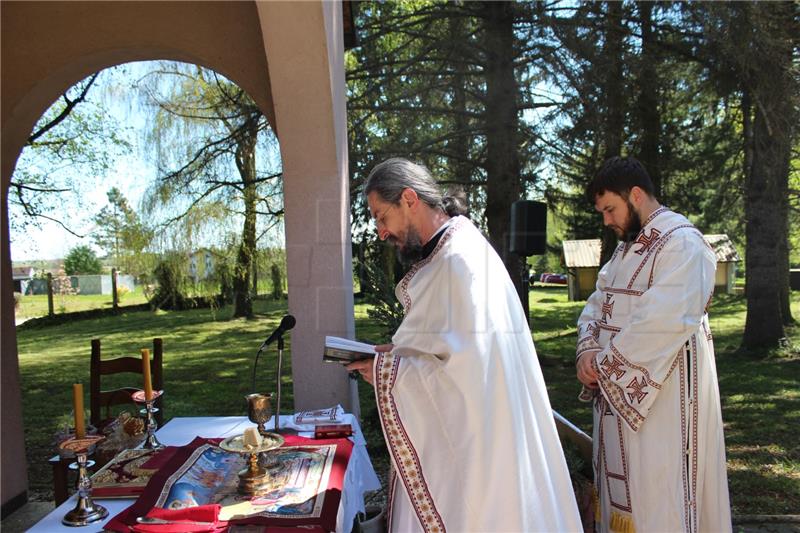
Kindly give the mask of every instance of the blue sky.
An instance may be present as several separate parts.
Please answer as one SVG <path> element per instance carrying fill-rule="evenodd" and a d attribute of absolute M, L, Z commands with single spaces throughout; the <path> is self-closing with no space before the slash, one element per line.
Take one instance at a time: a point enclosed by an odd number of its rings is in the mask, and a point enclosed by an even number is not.
<path fill-rule="evenodd" d="M 64 170 L 64 176 L 77 182 L 79 201 L 69 194 L 63 194 L 54 210 L 44 214 L 63 220 L 75 232 L 86 237 L 77 237 L 54 222 L 41 219 L 38 227 L 31 225 L 23 229 L 11 225 L 11 257 L 14 262 L 62 258 L 76 245 L 89 245 L 94 247 L 91 235 L 95 228 L 92 218 L 107 204 L 107 191 L 113 187 L 119 188 L 133 208 L 138 208 L 147 189 L 159 175 L 152 150 L 148 149 L 145 140 L 152 116 L 141 102 L 137 90 L 133 88 L 133 83 L 155 68 L 156 62 L 131 63 L 103 72 L 90 91 L 89 99 L 104 109 L 115 132 L 132 145 L 131 152 L 114 158 L 106 172 L 96 177 L 87 169 L 79 166 Z M 207 239 L 218 239 L 222 231 L 239 233 L 238 224 L 234 217 L 212 231 Z M 262 245 L 283 245 L 282 225 L 278 227 L 278 234 L 265 236 Z M 269 149 L 264 156 L 279 166 L 280 158 L 278 154 L 269 154 Z M 39 167 L 40 161 L 29 157 L 33 164 Z M 196 245 L 213 245 L 213 242 L 197 242 Z M 50 170 L 53 166 L 46 163 L 42 166 Z"/>
<path fill-rule="evenodd" d="M 106 192 L 112 187 L 119 188 L 132 205 L 138 205 L 147 184 L 152 179 L 153 169 L 133 154 L 117 160 L 114 168 L 98 183 L 88 179 L 82 191 L 82 200 L 80 207 L 63 217 L 74 231 L 88 236 L 84 238 L 76 237 L 54 222 L 42 220 L 39 228 L 30 226 L 20 232 L 11 227 L 11 256 L 13 261 L 24 261 L 63 258 L 71 248 L 83 244 L 93 245 L 89 236 L 95 227 L 90 217 L 107 204 Z"/>

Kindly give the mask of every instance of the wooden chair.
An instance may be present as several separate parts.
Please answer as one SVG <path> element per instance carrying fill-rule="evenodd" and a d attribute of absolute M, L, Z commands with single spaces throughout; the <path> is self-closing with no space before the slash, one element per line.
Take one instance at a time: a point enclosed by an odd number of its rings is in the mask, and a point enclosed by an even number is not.
<path fill-rule="evenodd" d="M 135 382 L 133 387 L 125 387 L 108 390 L 101 390 L 101 376 L 122 373 L 142 374 L 142 357 L 132 357 L 128 356 L 105 360 L 101 359 L 101 343 L 99 339 L 92 339 L 91 344 L 90 387 L 90 418 L 91 424 L 97 427 L 103 420 L 111 417 L 111 407 L 126 404 L 133 404 L 131 397 L 133 393 L 143 388 L 142 378 Z M 161 338 L 154 338 L 151 365 L 151 377 L 154 390 L 163 390 L 163 342 Z M 163 423 L 163 417 L 164 395 L 155 400 L 155 406 L 160 410 L 154 415 L 160 427 Z"/>
<path fill-rule="evenodd" d="M 98 428 L 102 421 L 111 417 L 111 410 L 113 406 L 125 405 L 136 406 L 130 395 L 143 388 L 143 378 L 135 378 L 130 383 L 136 386 L 105 390 L 101 390 L 101 376 L 121 373 L 129 373 L 142 375 L 142 358 L 128 356 L 105 360 L 101 359 L 101 343 L 99 339 L 92 339 L 91 344 L 90 381 L 90 424 Z M 49 460 L 53 473 L 55 506 L 59 505 L 68 498 L 68 467 L 75 459 L 63 459 L 58 454 Z M 163 343 L 161 338 L 154 338 L 151 365 L 151 377 L 154 390 L 163 390 Z M 163 395 L 154 402 L 159 409 L 155 416 L 159 426 L 163 425 L 163 411 L 164 399 Z"/>

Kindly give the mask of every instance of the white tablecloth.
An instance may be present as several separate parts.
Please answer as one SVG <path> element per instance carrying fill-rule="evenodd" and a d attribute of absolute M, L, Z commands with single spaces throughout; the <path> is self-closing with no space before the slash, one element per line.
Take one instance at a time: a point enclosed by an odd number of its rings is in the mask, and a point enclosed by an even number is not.
<path fill-rule="evenodd" d="M 353 442 L 354 446 L 345 474 L 343 491 L 337 515 L 336 532 L 350 532 L 356 513 L 364 511 L 363 495 L 365 491 L 380 489 L 380 482 L 374 470 L 366 450 L 366 444 L 358 423 L 353 415 L 345 413 L 343 422 L 351 424 L 354 430 Z M 226 437 L 243 433 L 245 428 L 255 426 L 245 417 L 188 417 L 184 418 L 174 418 L 157 431 L 156 435 L 162 444 L 178 446 L 185 445 L 198 436 L 207 438 Z M 47 533 L 58 531 L 68 531 L 73 533 L 102 531 L 102 525 L 133 503 L 135 499 L 99 499 L 95 501 L 109 510 L 109 515 L 107 519 L 79 528 L 70 527 L 62 525 L 61 520 L 76 505 L 77 497 L 73 495 L 28 531 Z M 289 427 L 299 430 L 299 436 L 313 436 L 313 426 L 296 426 L 293 422 L 293 415 L 281 416 L 281 427 Z M 272 420 L 265 426 L 269 429 L 273 427 Z M 301 430 L 311 430 L 307 434 Z"/>

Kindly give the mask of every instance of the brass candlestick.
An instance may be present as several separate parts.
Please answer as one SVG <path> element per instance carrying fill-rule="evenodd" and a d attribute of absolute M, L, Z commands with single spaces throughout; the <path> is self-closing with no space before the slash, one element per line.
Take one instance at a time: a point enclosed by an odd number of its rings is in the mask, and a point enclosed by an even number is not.
<path fill-rule="evenodd" d="M 139 412 L 146 417 L 146 424 L 147 436 L 141 447 L 144 449 L 159 450 L 165 447 L 162 443 L 160 443 L 155 435 L 155 433 L 158 428 L 154 415 L 159 409 L 154 406 L 155 400 L 163 394 L 163 390 L 157 391 L 153 390 L 151 400 L 145 400 L 144 391 L 137 391 L 132 396 L 133 400 L 138 403 L 144 403 L 145 407 Z"/>
<path fill-rule="evenodd" d="M 71 438 L 63 442 L 59 446 L 62 450 L 73 452 L 76 456 L 78 473 L 77 490 L 78 500 L 75 507 L 65 515 L 61 522 L 65 525 L 75 527 L 87 525 L 107 517 L 108 513 L 106 508 L 93 502 L 91 498 L 92 481 L 87 472 L 88 463 L 87 458 L 95 450 L 97 443 L 105 439 L 105 437 L 96 435 L 82 438 Z"/>

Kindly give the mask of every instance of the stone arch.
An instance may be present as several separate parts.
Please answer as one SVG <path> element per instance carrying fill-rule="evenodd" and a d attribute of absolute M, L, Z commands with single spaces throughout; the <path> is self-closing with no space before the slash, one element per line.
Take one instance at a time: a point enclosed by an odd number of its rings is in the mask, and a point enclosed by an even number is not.
<path fill-rule="evenodd" d="M 256 4 L 251 2 L 40 2 L 34 3 L 12 2 L 2 5 L 2 48 L 3 52 L 2 109 L 3 180 L 6 185 L 15 161 L 29 133 L 41 115 L 66 89 L 81 79 L 107 67 L 138 60 L 170 59 L 199 64 L 221 73 L 239 85 L 251 95 L 274 127 L 275 123 L 267 60 Z M 20 48 L 28 53 L 12 53 Z"/>
<path fill-rule="evenodd" d="M 337 2 L 204 1 L 146 2 L 104 1 L 49 2 L 3 2 L 0 6 L 2 68 L 0 113 L 2 117 L 0 174 L 2 178 L 0 264 L 2 280 L 11 280 L 11 265 L 7 201 L 10 177 L 26 139 L 39 117 L 64 90 L 84 77 L 109 66 L 137 60 L 170 59 L 199 64 L 218 71 L 242 87 L 252 96 L 277 132 L 283 165 L 289 296 L 289 308 L 299 321 L 293 332 L 293 372 L 296 408 L 323 407 L 338 403 L 355 408 L 345 372 L 321 362 L 321 350 L 324 334 L 353 335 L 353 327 L 346 127 L 344 104 L 342 5 Z M 3 282 L 0 353 L 2 387 L 2 502 L 4 515 L 28 496 L 16 338 L 11 284 Z M 309 157 L 309 145 L 313 146 L 314 157 Z"/>

